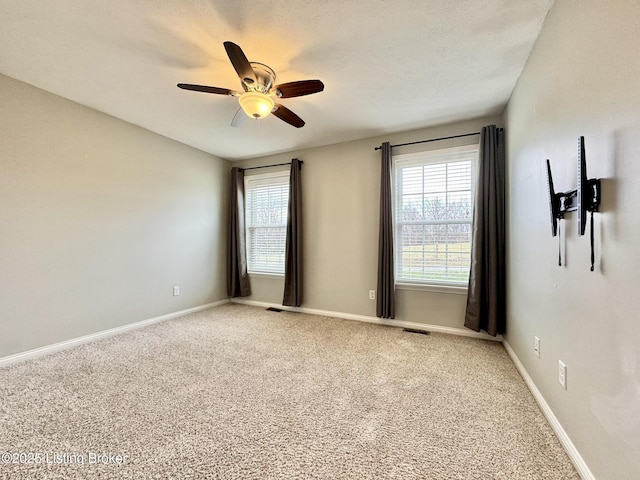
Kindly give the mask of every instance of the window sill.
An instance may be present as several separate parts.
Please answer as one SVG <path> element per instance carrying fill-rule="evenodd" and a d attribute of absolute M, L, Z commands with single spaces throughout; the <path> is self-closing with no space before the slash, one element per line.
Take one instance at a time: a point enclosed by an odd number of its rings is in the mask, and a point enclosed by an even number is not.
<path fill-rule="evenodd" d="M 456 294 L 461 295 L 466 295 L 468 290 L 467 286 L 440 285 L 432 284 L 422 284 L 400 283 L 396 283 L 396 289 L 401 290 L 420 291 L 424 291 L 436 293 Z"/>
<path fill-rule="evenodd" d="M 275 279 L 284 279 L 284 274 L 274 273 L 253 272 L 248 273 L 249 277 L 272 278 Z"/>

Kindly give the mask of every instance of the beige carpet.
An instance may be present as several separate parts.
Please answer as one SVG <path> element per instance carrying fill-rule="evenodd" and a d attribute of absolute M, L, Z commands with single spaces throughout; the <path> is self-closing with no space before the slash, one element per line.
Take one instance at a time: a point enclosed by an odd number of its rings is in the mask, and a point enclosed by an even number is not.
<path fill-rule="evenodd" d="M 0 370 L 0 478 L 5 479 L 430 479 L 575 479 L 579 477 L 500 343 L 439 334 L 421 335 L 376 325 L 287 312 L 277 313 L 240 305 L 226 305 Z"/>

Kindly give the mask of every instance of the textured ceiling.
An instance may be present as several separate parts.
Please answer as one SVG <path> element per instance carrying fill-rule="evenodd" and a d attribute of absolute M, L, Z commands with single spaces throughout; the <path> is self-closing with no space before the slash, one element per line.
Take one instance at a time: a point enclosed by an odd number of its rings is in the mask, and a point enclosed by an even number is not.
<path fill-rule="evenodd" d="M 519 76 L 553 0 L 297 0 L 261 2 L 241 0 L 120 0 L 98 1 L 76 0 L 0 0 L 0 72 L 48 91 L 216 155 L 233 160 L 397 132 L 501 112 Z M 229 126 L 238 106 L 236 98 L 181 90 L 176 87 L 177 82 L 201 84 L 240 90 L 240 82 L 222 46 L 227 39 L 241 46 L 249 60 L 267 64 L 277 72 L 277 83 L 319 78 L 325 83 L 325 92 L 280 101 L 308 122 L 299 130 L 272 116 L 260 121 L 247 121 L 240 129 Z"/>

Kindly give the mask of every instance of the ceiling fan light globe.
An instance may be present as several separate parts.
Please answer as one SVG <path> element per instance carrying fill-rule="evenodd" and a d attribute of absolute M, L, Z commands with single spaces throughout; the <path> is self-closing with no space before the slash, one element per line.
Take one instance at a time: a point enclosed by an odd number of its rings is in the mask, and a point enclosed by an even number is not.
<path fill-rule="evenodd" d="M 244 112 L 251 118 L 260 119 L 265 117 L 270 114 L 274 107 L 274 102 L 271 97 L 263 93 L 255 91 L 248 91 L 239 96 L 239 101 L 240 105 Z"/>

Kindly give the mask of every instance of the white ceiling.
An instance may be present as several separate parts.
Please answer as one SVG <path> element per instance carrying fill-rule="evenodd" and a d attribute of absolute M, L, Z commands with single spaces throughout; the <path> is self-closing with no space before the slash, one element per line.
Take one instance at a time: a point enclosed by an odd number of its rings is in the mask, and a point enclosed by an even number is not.
<path fill-rule="evenodd" d="M 229 160 L 241 159 L 408 130 L 501 112 L 521 72 L 553 0 L 275 0 L 271 1 L 225 0 L 0 0 L 0 72 L 48 91 Z M 202 84 L 240 90 L 240 82 L 222 46 L 227 39 L 241 46 L 249 60 L 267 64 L 276 71 L 278 83 L 317 78 L 325 83 L 325 92 L 279 101 L 308 122 L 298 130 L 272 116 L 234 128 L 229 125 L 238 107 L 236 98 L 177 89 L 176 83 Z"/>

